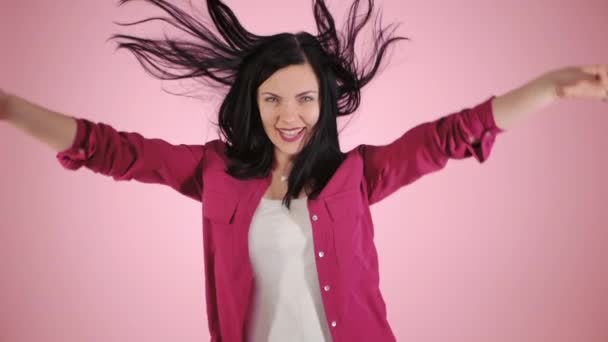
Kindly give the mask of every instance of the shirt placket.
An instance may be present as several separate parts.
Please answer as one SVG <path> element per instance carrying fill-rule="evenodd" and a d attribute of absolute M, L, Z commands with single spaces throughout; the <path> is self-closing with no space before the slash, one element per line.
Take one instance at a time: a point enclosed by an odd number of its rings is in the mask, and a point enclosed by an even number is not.
<path fill-rule="evenodd" d="M 313 245 L 315 253 L 315 259 L 320 289 L 324 306 L 327 322 L 334 340 L 337 332 L 338 322 L 334 293 L 335 289 L 335 275 L 337 263 L 335 253 L 332 242 L 333 238 L 331 230 L 329 228 L 329 219 L 327 211 L 323 209 L 319 202 L 308 201 L 309 215 L 312 227 Z"/>

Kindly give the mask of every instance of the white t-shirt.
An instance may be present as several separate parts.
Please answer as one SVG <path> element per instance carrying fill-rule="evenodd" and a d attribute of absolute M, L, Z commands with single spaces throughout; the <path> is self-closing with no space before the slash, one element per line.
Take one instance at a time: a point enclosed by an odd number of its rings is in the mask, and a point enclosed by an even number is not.
<path fill-rule="evenodd" d="M 253 342 L 316 341 L 331 341 L 331 336 L 329 331 L 322 301 L 315 261 L 311 224 L 308 217 L 307 199 L 292 199 L 290 210 L 283 206 L 281 200 L 262 199 L 253 217 L 249 233 L 249 252 L 254 274 L 255 282 L 251 322 L 248 334 L 249 340 Z"/>

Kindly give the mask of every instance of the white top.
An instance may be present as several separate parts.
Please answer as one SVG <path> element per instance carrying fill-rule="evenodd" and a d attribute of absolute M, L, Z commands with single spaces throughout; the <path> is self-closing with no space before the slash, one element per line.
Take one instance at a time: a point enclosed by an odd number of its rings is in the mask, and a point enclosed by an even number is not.
<path fill-rule="evenodd" d="M 282 205 L 282 201 L 262 198 L 251 223 L 249 234 L 249 252 L 255 280 L 252 314 L 248 339 L 253 342 L 316 341 L 331 341 L 331 336 L 329 331 L 322 301 L 315 261 L 313 240 L 306 199 L 296 199 L 291 201 L 291 211 Z"/>

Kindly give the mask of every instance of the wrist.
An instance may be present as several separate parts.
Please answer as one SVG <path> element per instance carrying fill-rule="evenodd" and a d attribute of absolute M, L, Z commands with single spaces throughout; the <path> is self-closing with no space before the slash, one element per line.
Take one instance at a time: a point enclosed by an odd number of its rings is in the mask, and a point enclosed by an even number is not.
<path fill-rule="evenodd" d="M 538 85 L 537 84 L 539 94 L 544 98 L 546 103 L 550 103 L 560 99 L 560 95 L 558 91 L 559 87 L 558 74 L 560 71 L 558 70 L 549 72 L 541 76 L 537 81 Z"/>
<path fill-rule="evenodd" d="M 560 98 L 558 92 L 558 75 L 557 71 L 549 71 L 532 80 L 520 88 L 520 90 L 515 92 L 519 93 L 520 101 L 526 103 L 525 108 L 529 108 L 533 110 L 536 110 L 546 106 L 550 105 Z"/>

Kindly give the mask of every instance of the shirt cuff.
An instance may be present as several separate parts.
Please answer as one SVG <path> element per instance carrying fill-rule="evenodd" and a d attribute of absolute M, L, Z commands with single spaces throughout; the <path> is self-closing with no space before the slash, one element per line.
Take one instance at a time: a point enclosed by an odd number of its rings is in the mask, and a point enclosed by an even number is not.
<path fill-rule="evenodd" d="M 84 165 L 88 157 L 92 153 L 91 149 L 94 148 L 94 136 L 90 134 L 92 123 L 85 119 L 79 118 L 76 119 L 77 125 L 77 129 L 75 137 L 70 147 L 57 153 L 56 157 L 59 163 L 65 168 L 71 170 L 76 170 Z"/>
<path fill-rule="evenodd" d="M 473 108 L 468 114 L 471 115 L 470 122 L 475 122 L 476 124 L 471 125 L 471 130 L 467 137 L 469 145 L 467 147 L 471 155 L 473 155 L 478 162 L 482 163 L 486 161 L 490 155 L 497 135 L 505 131 L 496 125 L 492 104 L 493 100 L 496 96 L 493 95 L 485 101 Z"/>

